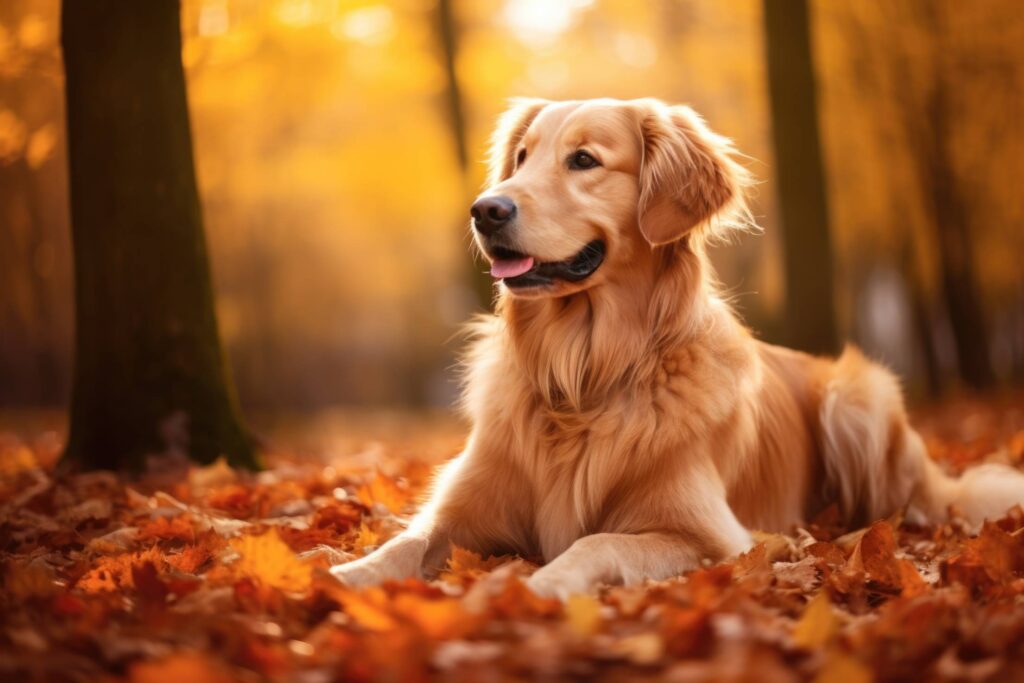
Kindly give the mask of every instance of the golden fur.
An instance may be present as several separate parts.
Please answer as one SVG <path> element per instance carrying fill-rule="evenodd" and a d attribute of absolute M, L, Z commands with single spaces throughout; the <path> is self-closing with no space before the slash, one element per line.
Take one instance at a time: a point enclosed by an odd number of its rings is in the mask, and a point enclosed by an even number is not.
<path fill-rule="evenodd" d="M 552 103 L 520 100 L 498 122 L 487 193 L 511 197 L 518 207 L 514 238 L 518 249 L 542 262 L 568 259 L 594 238 L 607 243 L 605 262 L 586 280 L 514 292 L 501 285 L 495 314 L 474 322 L 465 382 L 464 409 L 474 425 L 464 452 L 444 467 L 428 502 L 406 530 L 370 556 L 334 568 L 335 576 L 352 585 L 427 573 L 442 567 L 451 543 L 486 554 L 510 552 L 542 557 L 547 564 L 529 579 L 537 593 L 563 597 L 608 583 L 662 579 L 743 551 L 751 545 L 750 529 L 785 531 L 836 501 L 849 524 L 862 524 L 904 507 L 920 521 L 941 519 L 952 504 L 974 524 L 1024 499 L 1024 476 L 1005 468 L 979 467 L 960 480 L 949 479 L 928 459 L 921 440 L 908 423 L 899 386 L 891 374 L 850 347 L 834 362 L 756 341 L 718 294 L 704 247 L 747 223 L 743 191 L 750 181 L 728 141 L 710 132 L 694 111 L 649 100 Z M 582 147 L 599 159 L 601 167 L 583 172 L 566 168 L 565 157 Z"/>

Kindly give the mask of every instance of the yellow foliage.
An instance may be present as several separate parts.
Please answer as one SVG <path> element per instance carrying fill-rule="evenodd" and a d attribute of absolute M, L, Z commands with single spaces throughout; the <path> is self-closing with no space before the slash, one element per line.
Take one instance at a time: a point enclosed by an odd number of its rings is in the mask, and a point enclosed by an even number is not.
<path fill-rule="evenodd" d="M 306 591 L 310 587 L 312 576 L 312 567 L 299 559 L 284 542 L 276 529 L 270 529 L 259 535 L 246 535 L 230 541 L 230 545 L 239 553 L 240 559 L 232 566 L 237 574 L 257 579 L 263 583 L 284 590 L 298 592 Z"/>
<path fill-rule="evenodd" d="M 826 591 L 822 590 L 808 603 L 803 614 L 794 628 L 792 636 L 794 644 L 798 647 L 810 650 L 816 649 L 824 646 L 831 640 L 839 628 L 839 624 L 832 607 Z"/>
<path fill-rule="evenodd" d="M 354 548 L 361 551 L 374 546 L 378 545 L 380 537 L 379 533 L 375 532 L 365 521 L 360 524 L 359 530 L 354 543 Z"/>
<path fill-rule="evenodd" d="M 398 623 L 390 613 L 388 606 L 388 597 L 380 587 L 372 587 L 364 591 L 359 592 L 345 588 L 338 588 L 332 591 L 332 596 L 340 602 L 346 614 L 355 622 L 364 628 L 371 631 L 384 631 L 396 628 Z"/>
<path fill-rule="evenodd" d="M 589 636 L 596 632 L 601 626 L 601 604 L 593 595 L 572 595 L 568 600 L 565 607 L 567 622 L 572 630 L 580 636 Z"/>
<path fill-rule="evenodd" d="M 417 627 L 431 638 L 438 639 L 448 639 L 460 636 L 473 625 L 473 618 L 467 614 L 459 600 L 454 598 L 426 598 L 403 592 L 395 597 L 392 604 L 394 611 L 416 624 Z"/>
<path fill-rule="evenodd" d="M 446 566 L 446 570 L 440 575 L 442 580 L 452 583 L 461 583 L 464 577 L 476 577 L 495 568 L 507 560 L 503 556 L 492 556 L 484 560 L 478 553 L 453 545 L 451 547 L 451 553 Z"/>
<path fill-rule="evenodd" d="M 391 512 L 395 514 L 400 513 L 409 500 L 408 492 L 400 488 L 393 479 L 379 472 L 372 481 L 367 485 L 360 486 L 357 492 L 358 499 L 364 504 L 371 508 L 376 502 L 382 504 Z"/>

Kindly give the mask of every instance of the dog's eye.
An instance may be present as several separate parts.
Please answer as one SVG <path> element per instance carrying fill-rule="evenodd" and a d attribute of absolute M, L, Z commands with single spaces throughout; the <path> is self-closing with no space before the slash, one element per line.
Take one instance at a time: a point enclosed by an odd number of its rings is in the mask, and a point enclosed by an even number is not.
<path fill-rule="evenodd" d="M 600 165 L 598 161 L 589 153 L 583 150 L 578 150 L 569 157 L 569 168 L 575 170 L 585 170 L 593 168 Z"/>
<path fill-rule="evenodd" d="M 520 167 L 525 161 L 527 154 L 526 148 L 522 148 L 517 152 L 516 163 L 516 168 Z"/>

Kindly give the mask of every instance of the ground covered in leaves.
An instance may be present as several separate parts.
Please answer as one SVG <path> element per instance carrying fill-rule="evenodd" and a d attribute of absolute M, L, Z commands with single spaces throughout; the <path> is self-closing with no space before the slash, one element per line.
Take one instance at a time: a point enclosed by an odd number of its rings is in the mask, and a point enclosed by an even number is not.
<path fill-rule="evenodd" d="M 433 582 L 405 581 L 357 592 L 338 585 L 324 570 L 332 564 L 365 554 L 396 532 L 429 480 L 433 464 L 459 447 L 457 429 L 360 444 L 328 439 L 318 444 L 318 454 L 279 452 L 269 470 L 252 476 L 220 464 L 194 468 L 170 456 L 155 460 L 146 476 L 131 480 L 106 472 L 58 476 L 53 467 L 60 449 L 60 432 L 24 428 L 0 432 L 0 675 L 4 680 L 215 681 L 251 680 L 366 681 L 570 679 L 716 681 L 1024 680 L 1024 512 L 1019 510 L 971 535 L 955 519 L 934 529 L 909 526 L 896 517 L 857 531 L 836 528 L 829 514 L 786 535 L 764 535 L 749 554 L 668 581 L 574 598 L 567 605 L 534 597 L 521 582 L 536 566 L 517 558 L 483 558 L 457 548 L 446 572 Z M 1024 406 L 1017 400 L 960 401 L 917 414 L 933 456 L 955 471 L 988 458 L 1020 464 L 1024 454 Z"/>

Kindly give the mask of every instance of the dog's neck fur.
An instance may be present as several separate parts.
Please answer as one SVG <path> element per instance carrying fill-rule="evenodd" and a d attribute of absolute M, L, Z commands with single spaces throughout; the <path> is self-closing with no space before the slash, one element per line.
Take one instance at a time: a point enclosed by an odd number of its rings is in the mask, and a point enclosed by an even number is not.
<path fill-rule="evenodd" d="M 580 415 L 602 407 L 611 391 L 644 388 L 656 378 L 666 354 L 682 345 L 701 328 L 713 280 L 701 243 L 684 241 L 652 249 L 645 247 L 631 261 L 634 265 L 617 279 L 563 298 L 523 299 L 504 294 L 497 304 L 515 355 L 543 405 L 554 415 Z"/>

